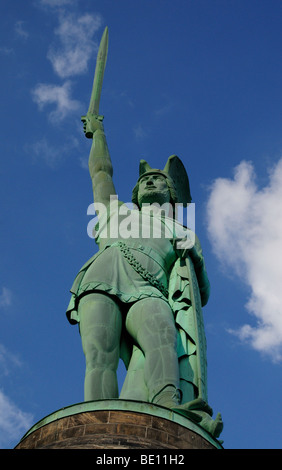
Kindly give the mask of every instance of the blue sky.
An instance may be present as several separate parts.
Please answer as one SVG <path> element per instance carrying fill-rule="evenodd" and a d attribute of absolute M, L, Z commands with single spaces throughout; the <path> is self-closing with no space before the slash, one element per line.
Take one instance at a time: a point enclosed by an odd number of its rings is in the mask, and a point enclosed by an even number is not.
<path fill-rule="evenodd" d="M 113 163 L 116 188 L 121 199 L 128 202 L 138 175 L 139 159 L 144 158 L 154 167 L 163 168 L 169 155 L 176 153 L 183 161 L 188 171 L 193 201 L 196 205 L 196 232 L 202 244 L 211 285 L 211 298 L 204 311 L 208 350 L 209 401 L 215 412 L 221 411 L 225 426 L 221 438 L 228 449 L 281 448 L 282 276 L 282 234 L 281 39 L 282 3 L 277 0 L 140 0 L 14 0 L 0 3 L 1 113 L 1 144 L 0 192 L 1 196 L 0 339 L 0 448 L 12 448 L 28 428 L 45 416 L 65 406 L 83 401 L 84 358 L 77 328 L 68 324 L 64 313 L 69 301 L 69 289 L 79 268 L 97 249 L 93 240 L 87 236 L 88 207 L 92 202 L 92 192 L 87 163 L 90 142 L 83 135 L 80 117 L 88 108 L 98 45 L 105 25 L 109 26 L 109 52 L 100 107 Z M 125 373 L 120 367 L 120 382 Z"/>

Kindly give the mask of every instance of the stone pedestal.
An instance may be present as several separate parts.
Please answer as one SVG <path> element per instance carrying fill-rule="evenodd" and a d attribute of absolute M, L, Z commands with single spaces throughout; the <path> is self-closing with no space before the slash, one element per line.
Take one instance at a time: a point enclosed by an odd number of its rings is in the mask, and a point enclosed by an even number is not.
<path fill-rule="evenodd" d="M 162 407 L 141 402 L 117 400 L 102 400 L 104 401 L 86 402 L 73 405 L 62 409 L 44 418 L 32 427 L 23 437 L 15 449 L 145 449 L 222 449 L 221 444 L 204 430 L 183 416 Z"/>

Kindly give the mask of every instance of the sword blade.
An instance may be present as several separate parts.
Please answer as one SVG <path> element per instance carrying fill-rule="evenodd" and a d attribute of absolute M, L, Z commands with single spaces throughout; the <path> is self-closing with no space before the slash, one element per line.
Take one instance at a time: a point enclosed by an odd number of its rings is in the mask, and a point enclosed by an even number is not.
<path fill-rule="evenodd" d="M 106 65 L 108 50 L 108 27 L 106 27 L 103 33 L 100 44 L 97 56 L 95 71 L 92 90 L 88 112 L 88 113 L 98 115 L 99 113 L 99 107 L 102 87 L 104 74 L 105 69 Z"/>

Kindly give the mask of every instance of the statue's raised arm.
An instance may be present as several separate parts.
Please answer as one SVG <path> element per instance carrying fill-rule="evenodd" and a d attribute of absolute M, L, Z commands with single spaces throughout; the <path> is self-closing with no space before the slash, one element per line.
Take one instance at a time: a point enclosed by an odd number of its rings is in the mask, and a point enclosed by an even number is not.
<path fill-rule="evenodd" d="M 94 200 L 95 203 L 102 203 L 106 206 L 110 200 L 110 196 L 116 194 L 112 178 L 113 170 L 105 135 L 101 116 L 91 114 L 87 112 L 87 115 L 82 117 L 85 136 L 93 139 L 89 157 L 89 170 L 92 181 Z"/>

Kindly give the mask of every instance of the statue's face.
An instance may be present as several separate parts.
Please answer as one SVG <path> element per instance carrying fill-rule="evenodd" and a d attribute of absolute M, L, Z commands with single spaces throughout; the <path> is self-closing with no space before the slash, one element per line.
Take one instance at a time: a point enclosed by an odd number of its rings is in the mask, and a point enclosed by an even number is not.
<path fill-rule="evenodd" d="M 167 183 L 166 179 L 163 175 L 155 174 L 149 174 L 140 179 L 139 183 L 138 196 L 138 203 L 140 207 L 144 203 L 150 203 L 148 204 L 158 203 L 161 205 L 165 203 L 170 201 L 170 192 Z"/>

